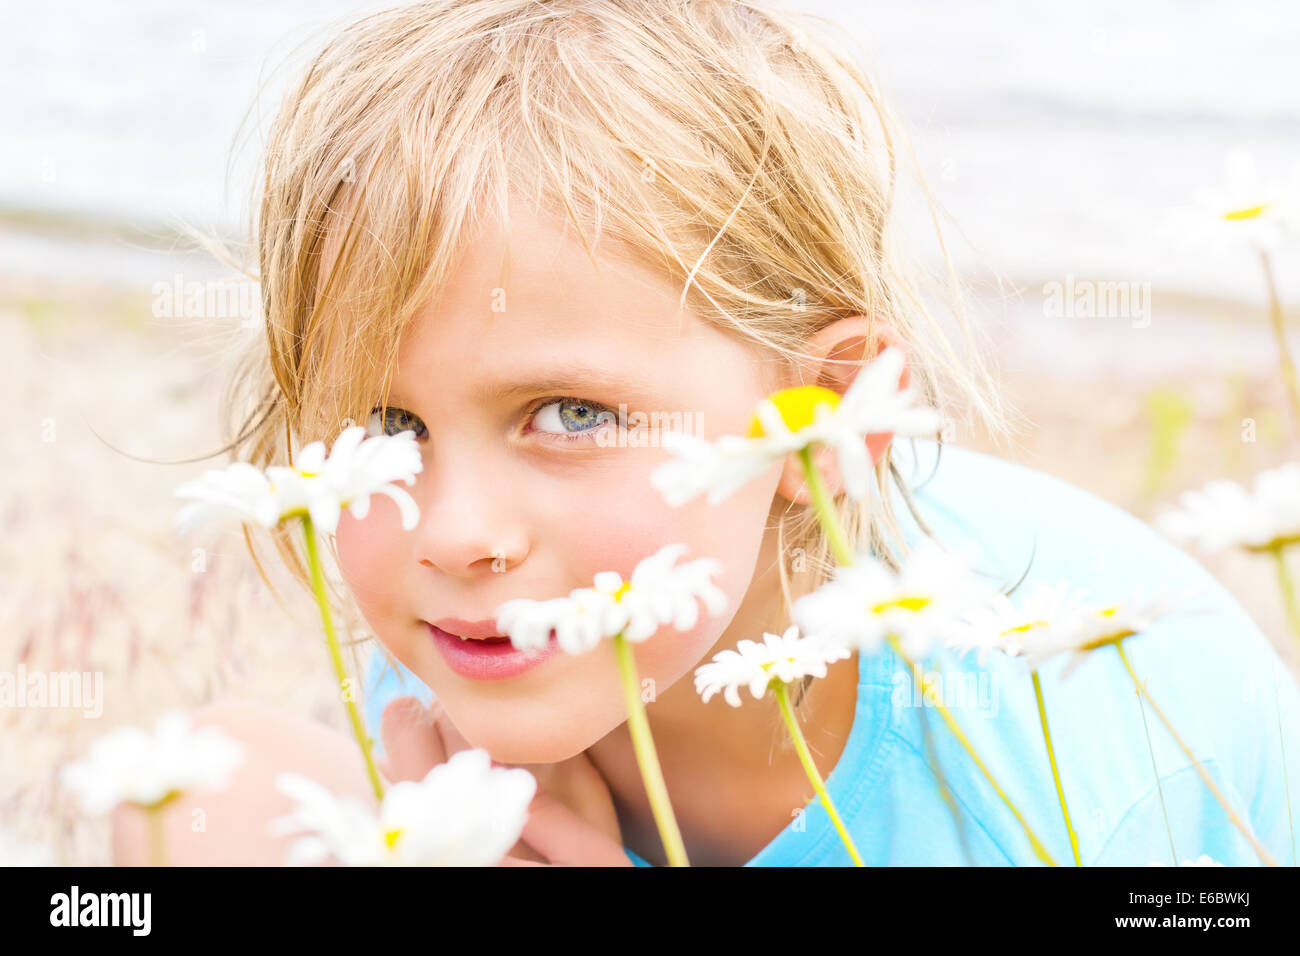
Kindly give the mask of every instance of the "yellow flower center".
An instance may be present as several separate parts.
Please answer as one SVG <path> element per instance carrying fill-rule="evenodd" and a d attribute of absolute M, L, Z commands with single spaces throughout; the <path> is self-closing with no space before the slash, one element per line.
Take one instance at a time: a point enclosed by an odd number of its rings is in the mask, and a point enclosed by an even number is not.
<path fill-rule="evenodd" d="M 776 407 L 787 427 L 796 432 L 812 424 L 817 406 L 826 404 L 834 408 L 840 404 L 841 396 L 832 390 L 819 386 L 800 386 L 779 391 L 768 397 Z M 767 437 L 759 418 L 755 415 L 749 428 L 748 437 L 752 438 Z"/>
<path fill-rule="evenodd" d="M 1001 632 L 1003 636 L 1020 632 L 1026 632 L 1034 628 L 1047 626 L 1048 622 L 1044 620 L 1039 620 L 1025 623 L 1021 625 L 1013 627 Z"/>
<path fill-rule="evenodd" d="M 620 586 L 613 594 L 613 598 L 617 601 L 621 600 L 622 596 L 632 589 L 630 582 L 623 582 Z"/>
<path fill-rule="evenodd" d="M 168 804 L 180 795 L 181 791 L 177 790 L 170 790 L 152 804 L 134 804 L 150 810 L 157 810 Z"/>
<path fill-rule="evenodd" d="M 1257 218 L 1273 204 L 1271 203 L 1265 203 L 1256 206 L 1248 207 L 1230 211 L 1224 214 L 1223 219 L 1236 221 Z"/>
<path fill-rule="evenodd" d="M 394 848 L 395 844 L 403 831 L 400 828 L 398 829 L 389 830 L 384 833 L 384 838 L 387 845 L 390 850 Z"/>
<path fill-rule="evenodd" d="M 1082 650 L 1094 650 L 1110 644 L 1117 643 L 1127 637 L 1133 636 L 1138 632 L 1127 628 L 1122 628 L 1112 632 L 1101 635 L 1082 645 Z M 1097 617 L 1113 617 L 1119 609 L 1118 605 L 1096 611 Z"/>
<path fill-rule="evenodd" d="M 1121 629 L 1114 632 L 1096 638 L 1081 645 L 1081 650 L 1095 650 L 1110 644 L 1114 644 L 1128 637 L 1136 635 L 1138 633 L 1130 629 Z"/>
<path fill-rule="evenodd" d="M 893 609 L 900 609 L 914 612 L 919 611 L 931 603 L 931 598 L 924 596 L 913 596 L 911 597 L 902 597 L 875 605 L 872 609 L 872 613 L 878 614 Z"/>

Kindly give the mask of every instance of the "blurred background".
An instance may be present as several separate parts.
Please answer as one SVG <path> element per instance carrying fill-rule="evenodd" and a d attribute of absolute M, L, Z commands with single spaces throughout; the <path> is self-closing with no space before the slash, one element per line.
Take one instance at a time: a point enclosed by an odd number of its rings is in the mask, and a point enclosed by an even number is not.
<path fill-rule="evenodd" d="M 233 284 L 220 327 L 185 315 L 174 290 L 231 277 L 231 270 L 180 240 L 185 224 L 238 241 L 248 221 L 260 136 L 296 67 L 344 21 L 389 3 L 161 0 L 106 5 L 86 0 L 49 0 L 13 11 L 0 45 L 0 385 L 18 414 L 2 423 L 5 456 L 0 545 L 0 666 L 104 672 L 104 719 L 60 709 L 0 708 L 0 819 L 57 848 L 68 863 L 107 863 L 103 828 L 80 820 L 53 787 L 54 768 L 105 730 L 223 695 L 260 697 L 341 726 L 313 606 L 288 593 L 280 601 L 257 577 L 238 534 L 184 543 L 172 539 L 173 486 L 222 460 L 165 465 L 218 447 L 217 398 L 231 351 L 259 332 L 250 310 L 256 290 Z M 805 0 L 789 5 L 844 24 L 908 130 L 932 193 L 949 215 L 950 252 L 970 291 L 970 314 L 987 333 L 1009 395 L 1027 421 L 1015 446 L 995 448 L 959 429 L 951 438 L 1067 479 L 1148 520 L 1182 491 L 1221 476 L 1242 480 L 1296 457 L 1259 254 L 1194 227 L 1205 190 L 1223 190 L 1232 151 L 1248 150 L 1261 177 L 1284 180 L 1300 159 L 1300 7 L 1279 0 L 1081 3 Z M 1246 606 L 1294 668 L 1274 571 L 1267 559 L 1231 554 L 1203 561 Z M 1137 298 L 1121 312 L 1080 315 L 1053 309 L 1051 289 L 1120 282 Z M 1279 297 L 1291 319 L 1300 309 L 1300 247 L 1278 245 L 1271 260 Z M 923 266 L 942 264 L 914 194 L 901 211 Z"/>

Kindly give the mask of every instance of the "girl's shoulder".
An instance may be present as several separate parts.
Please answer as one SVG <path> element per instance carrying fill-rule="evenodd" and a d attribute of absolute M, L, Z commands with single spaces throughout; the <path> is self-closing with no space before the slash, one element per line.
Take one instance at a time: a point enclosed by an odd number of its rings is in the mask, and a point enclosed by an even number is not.
<path fill-rule="evenodd" d="M 1027 594 L 1038 584 L 1084 586 L 1099 600 L 1125 600 L 1140 586 L 1149 594 L 1197 590 L 1198 596 L 1123 644 L 1135 674 L 1204 770 L 1278 858 L 1291 859 L 1284 759 L 1300 767 L 1300 700 L 1293 677 L 1248 613 L 1202 566 L 1138 518 L 1067 482 L 987 454 L 916 441 L 900 470 L 913 478 L 913 499 L 920 515 L 944 544 L 973 548 L 979 568 L 1008 583 L 1024 579 L 1016 593 Z M 1051 660 L 1040 672 L 1041 692 L 1062 780 L 1085 862 L 1140 863 L 1196 858 L 1203 853 L 1228 862 L 1251 862 L 1257 857 L 1229 823 L 1195 765 L 1149 704 L 1139 706 L 1133 678 L 1114 648 L 1106 646 L 1066 673 L 1067 659 Z M 981 665 L 974 655 L 944 653 L 936 660 L 950 693 L 963 693 L 973 703 L 954 711 L 990 761 L 1015 774 L 1025 802 L 1053 836 L 1066 837 L 1044 742 L 1037 696 L 1023 662 L 995 654 Z M 899 733 L 917 748 L 924 743 L 914 707 L 898 720 Z M 974 803 L 989 797 L 980 779 L 954 771 Z M 1013 818 L 1004 833 L 1009 855 L 1018 858 L 1019 836 Z M 910 541 L 921 532 L 902 507 L 899 515 Z M 962 768 L 956 753 L 944 755 L 944 765 Z M 1069 857 L 1069 842 L 1047 841 Z"/>

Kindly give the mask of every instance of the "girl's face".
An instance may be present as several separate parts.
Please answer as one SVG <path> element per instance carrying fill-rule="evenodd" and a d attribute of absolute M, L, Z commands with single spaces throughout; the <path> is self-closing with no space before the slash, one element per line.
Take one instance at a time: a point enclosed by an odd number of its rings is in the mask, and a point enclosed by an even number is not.
<path fill-rule="evenodd" d="M 778 366 L 678 305 L 679 289 L 643 265 L 598 249 L 598 267 L 557 221 L 512 211 L 512 241 L 494 226 L 472 242 L 437 300 L 424 306 L 401 341 L 386 422 L 372 415 L 375 431 L 415 430 L 425 466 L 410 490 L 421 510 L 418 528 L 404 532 L 394 503 L 377 495 L 365 520 L 343 514 L 336 541 L 343 574 L 367 621 L 387 648 L 432 689 L 465 739 L 505 763 L 549 763 L 572 757 L 606 735 L 627 717 L 612 642 L 580 656 L 556 653 L 527 671 L 502 679 L 465 678 L 449 667 L 427 624 L 440 619 L 493 620 L 497 606 L 510 599 L 562 597 L 607 570 L 629 577 L 636 564 L 668 543 L 685 543 L 684 560 L 712 556 L 723 564 L 716 582 L 728 596 L 728 610 L 685 633 L 667 628 L 635 648 L 641 685 L 659 694 L 693 670 L 723 634 L 750 587 L 780 471 L 776 466 L 717 506 L 698 499 L 680 508 L 669 507 L 649 482 L 650 471 L 669 457 L 650 430 L 646 448 L 618 442 L 618 424 L 599 413 L 680 413 L 705 438 L 746 432 L 756 403 L 782 384 Z"/>

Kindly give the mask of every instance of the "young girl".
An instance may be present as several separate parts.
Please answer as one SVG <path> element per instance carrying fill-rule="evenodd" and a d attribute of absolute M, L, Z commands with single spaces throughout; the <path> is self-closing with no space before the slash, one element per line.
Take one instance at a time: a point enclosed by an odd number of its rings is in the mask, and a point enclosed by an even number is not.
<path fill-rule="evenodd" d="M 612 645 L 519 668 L 491 645 L 494 610 L 508 599 L 558 597 L 674 543 L 721 562 L 728 612 L 635 646 L 651 731 L 692 865 L 847 865 L 848 853 L 811 787 L 772 701 L 701 702 L 691 674 L 720 650 L 788 628 L 793 600 L 825 582 L 835 566 L 794 455 L 722 502 L 668 507 L 648 479 L 667 454 L 657 441 L 629 441 L 622 415 L 682 415 L 704 437 L 746 433 L 757 402 L 780 388 L 810 383 L 845 392 L 860 366 L 891 344 L 907 353 L 907 375 L 958 429 L 978 426 L 1005 438 L 1010 427 L 959 310 L 954 322 L 965 349 L 952 348 L 896 258 L 890 216 L 900 139 L 874 87 L 815 20 L 732 0 L 434 0 L 367 17 L 332 40 L 284 102 L 268 145 L 258 238 L 268 340 L 234 384 L 235 457 L 266 466 L 362 420 L 377 434 L 413 430 L 423 454 L 417 529 L 403 531 L 395 505 L 379 498 L 363 521 L 344 514 L 333 545 L 346 593 L 378 640 L 365 704 L 389 780 L 415 778 L 466 746 L 535 772 L 541 787 L 521 842 L 506 861 L 606 865 L 666 862 L 634 754 Z M 866 503 L 844 496 L 832 454 L 815 459 L 853 544 L 895 563 L 929 533 L 948 546 L 976 543 L 979 571 L 1001 585 L 1067 582 L 1118 599 L 1134 584 L 1210 587 L 1194 613 L 1175 613 L 1127 644 L 1134 668 L 1229 804 L 1277 862 L 1294 862 L 1280 735 L 1300 725 L 1295 686 L 1248 616 L 1197 565 L 1126 514 L 1047 476 L 934 441 L 896 442 L 888 434 L 868 437 L 879 493 Z M 867 864 L 1036 864 L 1024 831 L 892 652 L 847 657 L 796 694 L 800 722 L 831 796 Z M 1061 779 L 1083 865 L 1260 861 L 1185 754 L 1138 698 L 1119 657 L 1106 647 L 1065 678 L 1057 661 L 1041 672 Z M 207 831 L 195 835 L 185 799 L 169 811 L 168 851 L 182 862 L 281 862 L 285 844 L 263 836 L 265 821 L 289 809 L 271 781 L 281 769 L 307 774 L 339 793 L 373 800 L 352 739 L 263 705 L 226 702 L 197 713 L 243 740 L 251 757 L 228 792 L 201 796 Z M 1074 861 L 1027 671 L 1017 659 L 941 653 L 929 663 L 942 701 L 1058 863 Z M 139 822 L 123 811 L 114 830 L 119 862 L 144 858 Z M 293 537 L 278 538 L 279 551 L 302 573 Z"/>

